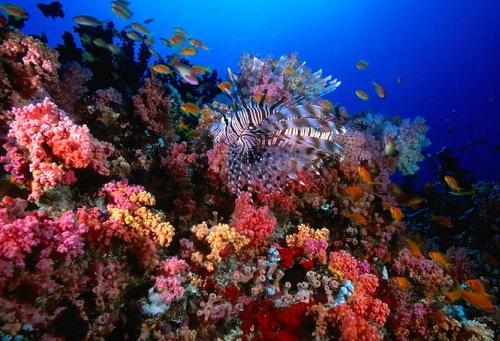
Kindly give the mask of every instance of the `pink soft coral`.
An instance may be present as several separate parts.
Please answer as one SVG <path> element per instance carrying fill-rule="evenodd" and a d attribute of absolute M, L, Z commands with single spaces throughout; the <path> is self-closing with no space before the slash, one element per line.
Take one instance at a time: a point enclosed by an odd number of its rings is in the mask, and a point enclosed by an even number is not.
<path fill-rule="evenodd" d="M 28 254 L 35 260 L 37 269 L 44 271 L 52 268 L 52 263 L 62 258 L 66 263 L 83 253 L 83 236 L 89 229 L 83 224 L 76 222 L 72 211 L 68 211 L 58 218 L 50 219 L 44 211 L 24 212 L 25 201 L 18 199 L 14 200 L 5 196 L 0 204 L 0 275 L 8 277 L 13 275 L 14 268 L 23 268 L 25 264 L 25 259 Z"/>
<path fill-rule="evenodd" d="M 276 223 L 276 219 L 270 215 L 269 210 L 267 206 L 259 207 L 255 207 L 250 203 L 251 199 L 249 193 L 243 192 L 236 201 L 236 204 L 232 220 L 229 226 L 236 227 L 237 232 L 245 236 L 251 240 L 251 246 L 258 246 L 268 237 L 273 233 Z"/>
<path fill-rule="evenodd" d="M 28 199 L 32 201 L 39 199 L 45 190 L 54 187 L 60 183 L 67 185 L 76 181 L 73 170 L 75 168 L 90 168 L 102 175 L 109 175 L 107 158 L 113 151 L 112 145 L 106 142 L 102 142 L 94 138 L 86 125 L 79 126 L 73 123 L 68 116 L 47 98 L 41 103 L 13 109 L 15 120 L 10 124 L 9 136 L 15 139 L 16 145 L 3 145 L 8 148 L 8 153 L 1 161 L 8 164 L 5 168 L 20 178 L 20 170 L 16 168 L 16 164 L 25 169 L 25 164 L 19 161 L 19 157 L 28 157 L 30 162 L 29 167 L 32 178 L 31 187 L 32 191 Z"/>

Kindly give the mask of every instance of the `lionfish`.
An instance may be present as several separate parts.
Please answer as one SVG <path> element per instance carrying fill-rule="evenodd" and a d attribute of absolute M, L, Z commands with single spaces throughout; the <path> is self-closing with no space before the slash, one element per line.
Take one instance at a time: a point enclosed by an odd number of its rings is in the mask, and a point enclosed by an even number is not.
<path fill-rule="evenodd" d="M 232 109 L 211 108 L 223 116 L 209 128 L 216 144 L 228 144 L 227 161 L 229 186 L 233 192 L 278 189 L 284 178 L 297 179 L 297 172 L 306 170 L 317 171 L 322 159 L 329 156 L 341 157 L 341 146 L 335 142 L 335 135 L 344 134 L 345 130 L 330 109 L 313 103 L 319 97 L 336 89 L 341 83 L 335 79 L 331 81 L 331 76 L 322 79 L 322 70 L 312 73 L 304 67 L 304 63 L 295 69 L 290 57 L 282 56 L 277 62 L 271 63 L 254 58 L 252 67 L 245 70 L 245 81 L 228 69 L 229 77 L 233 92 L 225 91 L 233 100 Z"/>

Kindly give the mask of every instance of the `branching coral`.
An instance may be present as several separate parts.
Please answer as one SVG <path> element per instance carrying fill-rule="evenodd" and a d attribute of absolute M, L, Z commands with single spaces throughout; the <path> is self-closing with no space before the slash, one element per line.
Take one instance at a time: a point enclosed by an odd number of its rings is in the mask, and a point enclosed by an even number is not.
<path fill-rule="evenodd" d="M 0 95 L 1 111 L 10 108 L 11 105 L 25 105 L 25 101 L 31 100 L 37 95 L 43 94 L 44 89 L 44 84 L 58 81 L 58 76 L 57 72 L 59 67 L 58 57 L 58 53 L 37 39 L 29 36 L 25 36 L 15 29 L 5 33 L 0 46 L 0 83 L 3 90 Z"/>
<path fill-rule="evenodd" d="M 102 175 L 109 175 L 107 158 L 114 150 L 113 146 L 106 142 L 102 142 L 94 138 L 85 125 L 79 126 L 73 123 L 68 116 L 47 98 L 43 102 L 36 105 L 32 104 L 21 109 L 13 108 L 15 119 L 10 125 L 9 136 L 14 139 L 15 145 L 10 144 L 3 145 L 8 149 L 7 155 L 0 160 L 6 164 L 4 168 L 16 176 L 15 180 L 26 185 L 26 180 L 30 181 L 31 193 L 28 200 L 34 201 L 40 198 L 45 190 L 54 187 L 60 183 L 67 185 L 76 181 L 73 169 L 82 168 L 90 168 Z M 22 174 L 27 170 L 26 164 L 29 163 L 29 174 Z"/>
<path fill-rule="evenodd" d="M 168 246 L 171 242 L 174 235 L 174 228 L 170 223 L 166 222 L 163 216 L 147 207 L 155 204 L 155 198 L 141 186 L 129 186 L 127 180 L 123 180 L 118 182 L 112 182 L 108 183 L 101 189 L 100 194 L 106 197 L 108 201 L 107 208 L 109 215 L 109 219 L 107 223 L 112 226 L 117 224 L 133 230 L 139 238 L 150 238 L 161 246 Z"/>

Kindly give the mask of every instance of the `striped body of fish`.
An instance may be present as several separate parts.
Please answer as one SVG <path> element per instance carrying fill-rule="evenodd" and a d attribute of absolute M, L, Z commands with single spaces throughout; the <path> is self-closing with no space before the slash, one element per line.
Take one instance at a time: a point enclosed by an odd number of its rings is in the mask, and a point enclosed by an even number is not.
<path fill-rule="evenodd" d="M 275 67 L 257 100 L 253 97 L 247 98 L 238 92 L 238 77 L 229 70 L 232 85 L 235 90 L 231 97 L 236 101 L 236 109 L 231 111 L 214 110 L 220 113 L 222 117 L 210 129 L 215 144 L 224 143 L 230 146 L 227 156 L 227 164 L 229 176 L 229 186 L 236 194 L 243 190 L 252 191 L 266 189 L 278 189 L 282 180 L 287 177 L 295 179 L 298 171 L 311 170 L 316 171 L 322 159 L 330 156 L 337 157 L 341 155 L 341 147 L 335 141 L 335 136 L 345 132 L 345 128 L 340 125 L 331 110 L 312 103 L 320 96 L 334 90 L 340 83 L 321 76 L 321 70 L 307 77 L 292 77 L 302 71 L 303 65 L 291 73 L 287 58 L 282 57 Z M 272 83 L 274 91 L 272 95 L 267 94 Z M 276 84 L 280 84 L 280 88 L 276 89 Z M 294 85 L 289 84 L 293 79 Z"/>

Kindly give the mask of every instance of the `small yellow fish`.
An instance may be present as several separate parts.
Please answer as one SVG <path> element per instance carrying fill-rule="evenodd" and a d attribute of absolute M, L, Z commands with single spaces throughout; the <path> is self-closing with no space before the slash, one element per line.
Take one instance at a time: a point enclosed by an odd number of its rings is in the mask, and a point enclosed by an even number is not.
<path fill-rule="evenodd" d="M 403 79 L 400 75 L 397 79 L 397 82 L 398 84 L 402 83 Z"/>
<path fill-rule="evenodd" d="M 386 98 L 386 93 L 384 88 L 378 83 L 374 81 L 372 83 L 373 87 L 374 86 L 376 94 L 377 94 L 379 98 L 384 99 Z"/>
<path fill-rule="evenodd" d="M 363 60 L 359 60 L 356 64 L 356 68 L 359 70 L 363 70 L 367 67 L 369 63 Z"/>
<path fill-rule="evenodd" d="M 355 93 L 357 97 L 365 101 L 369 100 L 369 97 L 364 91 L 360 90 L 356 90 Z"/>

